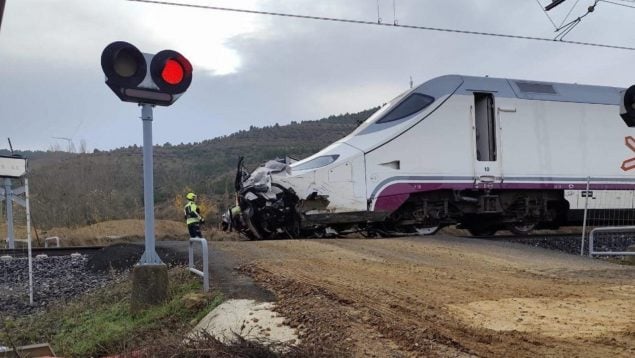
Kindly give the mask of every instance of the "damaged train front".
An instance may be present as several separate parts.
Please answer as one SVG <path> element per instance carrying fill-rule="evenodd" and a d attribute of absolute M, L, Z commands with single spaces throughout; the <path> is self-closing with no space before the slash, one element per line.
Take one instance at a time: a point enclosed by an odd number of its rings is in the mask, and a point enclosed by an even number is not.
<path fill-rule="evenodd" d="M 244 168 L 244 158 L 240 157 L 235 180 L 236 198 L 236 205 L 225 212 L 222 219 L 224 230 L 237 231 L 254 240 L 297 237 L 300 233 L 300 217 L 297 211 L 299 199 L 292 187 L 281 185 L 277 179 L 290 175 L 291 170 L 286 160 L 271 160 L 250 173 Z"/>

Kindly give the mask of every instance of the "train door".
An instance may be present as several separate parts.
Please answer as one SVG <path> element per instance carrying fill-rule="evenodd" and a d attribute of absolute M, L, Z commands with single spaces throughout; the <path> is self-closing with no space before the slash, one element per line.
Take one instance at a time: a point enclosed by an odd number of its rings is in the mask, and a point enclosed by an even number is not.
<path fill-rule="evenodd" d="M 480 187 L 493 187 L 497 184 L 502 182 L 500 149 L 498 130 L 498 120 L 495 110 L 495 98 L 493 93 L 484 93 L 474 92 L 474 105 L 472 108 L 472 117 L 473 123 L 475 160 L 474 161 L 474 177 L 475 183 Z"/>

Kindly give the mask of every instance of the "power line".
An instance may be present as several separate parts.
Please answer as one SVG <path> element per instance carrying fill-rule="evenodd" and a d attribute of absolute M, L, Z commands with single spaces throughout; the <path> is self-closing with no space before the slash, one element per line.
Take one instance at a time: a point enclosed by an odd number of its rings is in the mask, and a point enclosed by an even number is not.
<path fill-rule="evenodd" d="M 571 32 L 582 20 L 584 18 L 593 12 L 594 12 L 599 0 L 595 0 L 593 5 L 588 7 L 587 12 L 568 23 L 558 28 L 556 31 L 559 32 L 553 40 L 563 40 L 565 36 Z"/>
<path fill-rule="evenodd" d="M 213 10 L 252 14 L 304 19 L 345 23 L 391 27 L 420 30 L 462 34 L 526 40 L 563 43 L 575 45 L 616 49 L 624 50 L 635 51 L 634 47 L 575 41 L 528 36 L 465 30 L 412 25 L 392 24 L 362 20 L 339 18 L 305 15 L 286 13 L 242 9 L 223 7 L 181 3 L 176 3 L 164 1 L 148 0 L 127 0 L 127 1 L 152 4 Z"/>
<path fill-rule="evenodd" d="M 578 5 L 579 1 L 580 0 L 576 0 L 576 1 L 569 11 L 565 17 L 562 21 L 560 26 L 563 26 L 566 21 L 569 17 L 577 5 Z"/>
<path fill-rule="evenodd" d="M 595 0 L 593 4 L 587 8 L 587 12 L 573 20 L 565 25 L 564 24 L 571 14 L 579 2 L 579 0 L 576 0 L 573 6 L 569 11 L 559 27 L 555 31 L 560 33 L 554 38 L 557 40 L 561 40 L 575 28 L 581 22 L 583 18 L 594 12 L 597 5 L 601 2 L 629 8 L 635 8 L 635 6 L 633 6 L 606 0 Z M 617 0 L 620 1 L 627 1 L 631 3 L 635 2 L 635 1 L 631 0 Z"/>
<path fill-rule="evenodd" d="M 612 2 L 614 1 L 603 0 L 599 0 L 600 2 L 604 2 L 606 3 L 615 5 L 624 7 L 631 8 L 635 9 L 635 6 L 620 3 Z M 627 2 L 634 3 L 635 3 L 635 1 L 629 1 Z M 625 0 L 620 0 L 623 1 L 627 1 Z"/>
<path fill-rule="evenodd" d="M 546 16 L 553 26 L 556 31 L 558 27 L 551 17 L 548 12 L 544 10 L 543 6 L 540 2 L 539 0 L 536 0 L 536 2 L 540 8 L 541 10 Z"/>

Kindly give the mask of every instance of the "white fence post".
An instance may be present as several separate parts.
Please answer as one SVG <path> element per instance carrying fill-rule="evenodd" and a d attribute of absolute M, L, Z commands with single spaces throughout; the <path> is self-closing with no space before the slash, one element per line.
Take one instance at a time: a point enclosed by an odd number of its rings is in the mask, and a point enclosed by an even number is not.
<path fill-rule="evenodd" d="M 189 243 L 189 253 L 188 270 L 195 274 L 203 277 L 203 292 L 209 292 L 209 265 L 208 244 L 206 239 L 202 238 L 190 238 Z M 194 268 L 194 254 L 193 245 L 196 241 L 201 243 L 201 252 L 203 259 L 203 271 Z"/>
<path fill-rule="evenodd" d="M 590 177 L 587 177 L 586 189 L 585 196 L 585 205 L 583 219 L 583 229 L 582 231 L 581 240 L 580 255 L 583 256 L 584 252 L 584 246 L 586 230 L 587 222 L 588 203 L 589 199 L 590 179 Z"/>

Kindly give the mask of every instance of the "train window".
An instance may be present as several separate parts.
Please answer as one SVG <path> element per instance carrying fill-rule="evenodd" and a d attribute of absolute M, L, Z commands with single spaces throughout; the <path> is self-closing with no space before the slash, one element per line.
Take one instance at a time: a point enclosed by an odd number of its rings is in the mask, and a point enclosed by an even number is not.
<path fill-rule="evenodd" d="M 430 96 L 418 93 L 413 93 L 404 100 L 395 108 L 388 113 L 376 123 L 385 123 L 394 121 L 405 118 L 422 110 L 427 107 L 434 102 L 434 98 Z"/>
<path fill-rule="evenodd" d="M 316 169 L 327 165 L 332 163 L 339 158 L 339 155 L 327 155 L 325 156 L 321 156 L 300 164 L 291 166 L 293 170 L 303 170 Z"/>

